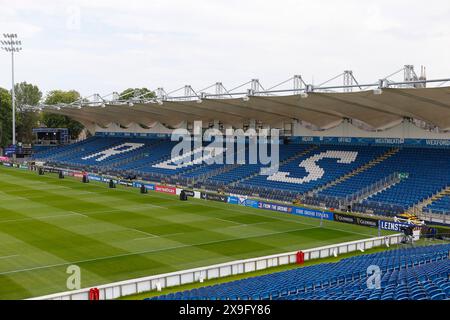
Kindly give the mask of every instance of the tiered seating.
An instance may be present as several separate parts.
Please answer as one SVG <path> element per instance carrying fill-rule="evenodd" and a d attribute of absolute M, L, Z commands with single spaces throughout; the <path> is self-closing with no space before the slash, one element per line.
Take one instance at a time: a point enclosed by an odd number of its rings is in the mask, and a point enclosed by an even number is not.
<path fill-rule="evenodd" d="M 32 156 L 39 161 L 40 159 L 51 160 L 55 159 L 59 156 L 61 157 L 65 155 L 75 154 L 77 151 L 81 151 L 84 145 L 99 143 L 103 141 L 101 137 L 92 137 L 87 139 L 80 142 L 63 146 L 51 148 L 41 151 L 37 150 L 37 152 Z"/>
<path fill-rule="evenodd" d="M 240 165 L 225 173 L 219 174 L 208 179 L 207 183 L 212 184 L 219 186 L 227 185 L 234 182 L 256 174 L 260 172 L 261 168 L 266 166 L 260 163 L 256 164 L 250 164 L 248 150 L 246 151 L 245 157 L 246 161 L 246 165 Z M 310 148 L 310 146 L 306 145 L 279 145 L 280 151 L 279 161 L 282 162 Z"/>
<path fill-rule="evenodd" d="M 450 195 L 446 195 L 436 201 L 432 202 L 432 203 L 425 207 L 424 211 L 426 212 L 430 212 L 436 214 L 441 214 L 450 215 Z"/>
<path fill-rule="evenodd" d="M 59 151 L 49 155 L 39 153 L 34 156 L 37 159 L 45 160 L 56 165 L 61 165 L 73 168 L 92 170 L 95 171 L 100 170 L 106 172 L 123 171 L 123 167 L 115 171 L 117 164 L 126 164 L 144 156 L 152 151 L 162 141 L 154 139 L 138 139 L 116 138 L 104 138 L 94 137 L 85 140 L 82 142 L 60 148 Z"/>
<path fill-rule="evenodd" d="M 440 149 L 427 149 L 405 148 L 395 156 L 380 164 L 384 170 L 384 174 L 388 172 L 393 172 L 406 173 L 409 177 L 404 179 L 399 183 L 383 191 L 378 193 L 362 202 L 362 206 L 372 209 L 376 214 L 396 214 L 399 210 L 403 211 L 418 203 L 427 199 L 449 185 L 450 181 L 450 150 Z"/>
<path fill-rule="evenodd" d="M 317 149 L 296 160 L 288 162 L 280 167 L 280 172 L 272 176 L 259 175 L 252 178 L 239 185 L 262 193 L 271 190 L 289 191 L 302 194 L 336 179 L 346 174 L 385 153 L 389 149 L 382 147 L 369 148 L 357 146 L 340 146 L 322 145 Z"/>
<path fill-rule="evenodd" d="M 337 263 L 328 263 L 234 281 L 151 298 L 155 300 L 214 300 L 239 299 L 243 300 L 278 299 L 303 299 L 314 300 L 318 299 L 333 300 L 391 300 L 422 299 L 441 300 L 450 298 L 450 263 L 449 256 L 450 244 L 394 250 L 344 259 Z M 381 273 L 381 289 L 368 289 L 367 284 L 367 268 L 374 265 L 379 266 Z"/>
<path fill-rule="evenodd" d="M 201 177 L 209 173 L 220 169 L 226 167 L 226 151 L 225 147 L 212 147 L 206 146 L 195 149 L 191 152 L 172 159 L 171 156 L 171 151 L 176 143 L 168 142 L 170 143 L 165 143 L 163 148 L 156 152 L 162 153 L 158 161 L 148 163 L 133 169 L 145 174 L 164 176 L 168 179 L 176 177 L 175 183 Z M 233 155 L 236 159 L 236 154 Z M 210 164 L 207 163 L 209 160 Z"/>
<path fill-rule="evenodd" d="M 245 164 L 226 164 L 224 149 L 219 147 L 213 151 L 204 146 L 190 153 L 171 159 L 171 152 L 177 142 L 159 139 L 114 137 L 93 137 L 78 143 L 48 150 L 35 154 L 35 159 L 44 160 L 57 165 L 125 176 L 135 176 L 148 180 L 187 184 L 210 189 L 223 189 L 231 193 L 259 196 L 263 198 L 290 201 L 299 196 L 314 190 L 321 190 L 315 198 L 307 198 L 305 203 L 313 205 L 324 203 L 331 207 L 338 208 L 343 199 L 395 173 L 403 174 L 405 178 L 383 190 L 377 189 L 377 193 L 362 201 L 353 205 L 354 211 L 371 211 L 377 214 L 386 215 L 398 214 L 439 192 L 450 185 L 450 149 L 404 148 L 386 159 L 352 176 L 348 174 L 385 154 L 391 149 L 384 147 L 290 144 L 280 146 L 279 160 L 281 164 L 278 172 L 269 176 L 259 174 L 261 169 L 268 166 L 260 163 L 250 164 L 248 146 L 245 151 Z M 445 198 L 425 208 L 435 213 L 448 212 L 448 203 Z M 204 161 L 194 162 L 194 155 L 207 155 L 211 159 L 216 157 L 222 160 L 222 164 L 216 163 L 208 166 Z M 331 183 L 343 177 L 342 181 L 330 187 L 321 189 Z M 183 160 L 184 164 L 179 164 L 174 160 Z"/>

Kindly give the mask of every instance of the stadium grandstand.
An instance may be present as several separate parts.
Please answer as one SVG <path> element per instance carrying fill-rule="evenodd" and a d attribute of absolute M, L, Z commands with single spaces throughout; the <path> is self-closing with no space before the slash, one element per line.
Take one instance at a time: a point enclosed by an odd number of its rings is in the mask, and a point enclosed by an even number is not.
<path fill-rule="evenodd" d="M 114 93 L 110 101 L 95 94 L 89 99 L 65 105 L 50 106 L 42 105 L 37 108 L 46 112 L 68 116 L 83 124 L 93 136 L 80 142 L 35 153 L 33 158 L 53 166 L 87 170 L 98 173 L 131 177 L 143 180 L 287 202 L 297 201 L 306 205 L 326 208 L 343 209 L 364 213 L 392 216 L 408 212 L 445 221 L 450 214 L 448 195 L 450 191 L 450 134 L 450 114 L 449 87 L 442 86 L 446 79 L 426 80 L 423 67 L 420 77 L 416 75 L 412 66 L 407 65 L 401 70 L 404 74 L 404 82 L 395 82 L 385 79 L 372 84 L 359 84 L 351 71 L 345 71 L 341 76 L 348 80 L 345 86 L 314 86 L 306 84 L 300 75 L 288 80 L 294 83 L 293 88 L 280 90 L 264 90 L 258 80 L 252 80 L 249 84 L 251 88 L 244 92 L 228 92 L 220 82 L 214 85 L 217 93 L 197 93 L 189 85 L 184 88 L 184 96 L 170 96 L 161 88 L 157 89 L 157 98 L 142 96 L 124 99 Z M 249 146 L 239 151 L 244 154 L 245 162 L 226 164 L 224 148 L 214 159 L 221 158 L 210 166 L 203 161 L 193 161 L 197 153 L 207 153 L 207 142 L 198 150 L 171 160 L 171 152 L 178 141 L 171 141 L 171 132 L 175 129 L 185 129 L 192 132 L 194 121 L 202 121 L 203 129 L 213 128 L 218 130 L 279 129 L 281 133 L 279 151 L 280 171 L 269 175 L 260 174 L 263 163 L 249 163 Z M 182 166 L 172 164 L 182 161 Z"/>
<path fill-rule="evenodd" d="M 318 86 L 308 84 L 297 75 L 267 90 L 255 79 L 229 91 L 219 81 L 208 88 L 214 92 L 197 92 L 190 86 L 184 86 L 180 97 L 159 88 L 152 92 L 124 97 L 114 93 L 102 97 L 97 94 L 66 104 L 27 106 L 26 110 L 70 117 L 84 125 L 86 138 L 71 142 L 66 128 L 41 128 L 34 130 L 39 139 L 30 158 L 16 161 L 2 160 L 5 166 L 23 168 L 28 172 L 0 167 L 5 200 L 17 200 L 19 185 L 27 190 L 25 197 L 20 192 L 20 205 L 50 211 L 35 221 L 25 215 L 5 221 L 14 225 L 9 234 L 38 247 L 37 260 L 21 265 L 0 264 L 0 285 L 4 276 L 29 286 L 17 286 L 13 294 L 21 298 L 50 299 L 111 299 L 129 296 L 150 301 L 159 300 L 450 300 L 450 232 L 450 87 L 444 86 L 450 79 L 426 79 L 424 69 L 419 77 L 412 66 L 407 65 L 395 73 L 404 75 L 403 81 L 391 81 L 387 77 L 373 83 L 360 84 L 349 70 Z M 61 277 L 59 268 L 73 262 L 89 271 L 84 287 L 70 292 L 47 282 L 48 277 Z M 40 228 L 48 232 L 44 240 L 33 232 Z M 11 293 L 0 289 L 0 297 L 10 297 Z M 54 248 L 54 239 L 61 239 L 62 243 Z M 344 85 L 329 83 L 344 79 Z M 58 217 L 58 222 L 43 221 Z M 70 225 L 64 218 L 75 220 Z M 54 261 L 53 255 L 64 259 Z"/>

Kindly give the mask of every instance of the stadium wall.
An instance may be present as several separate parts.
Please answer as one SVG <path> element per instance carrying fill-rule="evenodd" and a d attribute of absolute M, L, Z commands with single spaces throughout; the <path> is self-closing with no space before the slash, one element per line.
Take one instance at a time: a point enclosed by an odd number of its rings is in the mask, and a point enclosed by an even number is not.
<path fill-rule="evenodd" d="M 232 276 L 289 264 L 293 264 L 297 262 L 297 255 L 298 251 L 248 259 L 235 261 L 198 268 L 129 280 L 103 285 L 97 287 L 100 293 L 99 298 L 102 300 L 116 299 L 124 296 L 157 290 L 187 284 Z M 375 247 L 395 245 L 402 241 L 404 235 L 398 234 L 382 237 L 378 237 L 304 250 L 304 261 L 324 258 L 357 251 L 364 251 Z M 29 299 L 30 300 L 88 300 L 90 287 L 83 289 L 70 291 L 48 295 Z"/>

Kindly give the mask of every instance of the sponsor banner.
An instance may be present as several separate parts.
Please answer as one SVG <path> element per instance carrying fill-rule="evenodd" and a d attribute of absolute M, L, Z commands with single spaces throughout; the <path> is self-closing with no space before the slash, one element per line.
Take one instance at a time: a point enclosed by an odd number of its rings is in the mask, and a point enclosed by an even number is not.
<path fill-rule="evenodd" d="M 28 166 L 23 164 L 20 164 L 19 167 L 19 169 L 24 169 L 28 170 Z"/>
<path fill-rule="evenodd" d="M 141 133 L 121 132 L 96 132 L 95 136 L 106 137 L 112 136 L 117 137 L 137 137 L 141 138 L 160 139 L 164 138 L 170 140 L 171 136 L 170 134 L 154 133 Z"/>
<path fill-rule="evenodd" d="M 203 199 L 220 202 L 227 202 L 228 198 L 228 196 L 218 194 L 208 193 L 201 192 L 201 199 Z"/>
<path fill-rule="evenodd" d="M 82 178 L 84 174 L 81 172 L 73 172 L 73 177 Z"/>
<path fill-rule="evenodd" d="M 144 183 L 144 185 L 148 191 L 149 190 L 154 191 L 155 189 L 155 185 L 153 184 L 148 184 Z M 140 182 L 134 182 L 133 181 L 132 186 L 136 188 L 140 188 L 142 185 L 142 183 Z"/>
<path fill-rule="evenodd" d="M 88 179 L 94 181 L 103 182 L 103 181 L 102 177 L 97 175 L 91 174 L 89 174 L 88 177 Z"/>
<path fill-rule="evenodd" d="M 194 198 L 200 199 L 201 197 L 201 192 L 197 191 L 194 191 Z"/>
<path fill-rule="evenodd" d="M 378 220 L 376 219 L 366 218 L 356 217 L 356 224 L 369 227 L 378 228 Z"/>
<path fill-rule="evenodd" d="M 340 222 L 347 223 L 376 228 L 378 228 L 378 220 L 376 219 L 359 217 L 350 215 L 335 213 L 334 216 L 334 220 Z"/>
<path fill-rule="evenodd" d="M 118 184 L 130 187 L 134 186 L 133 185 L 133 183 L 128 180 L 120 180 L 119 179 Z"/>
<path fill-rule="evenodd" d="M 232 204 L 243 205 L 241 206 L 246 206 L 246 201 L 248 197 L 246 196 L 239 195 L 233 194 L 231 194 L 228 199 L 228 203 Z"/>
<path fill-rule="evenodd" d="M 294 214 L 306 217 L 321 219 L 326 220 L 334 220 L 334 213 L 332 212 L 328 212 L 310 209 L 304 208 L 294 207 L 294 209 L 293 214 Z"/>
<path fill-rule="evenodd" d="M 190 197 L 194 197 L 195 195 L 194 191 L 193 190 L 183 189 L 181 190 L 184 191 L 186 195 L 186 196 Z"/>
<path fill-rule="evenodd" d="M 239 202 L 239 198 L 235 196 L 229 196 L 228 199 L 227 203 L 228 202 L 230 204 L 238 204 Z"/>
<path fill-rule="evenodd" d="M 176 194 L 176 188 L 174 187 L 168 186 L 156 185 L 154 189 L 156 192 L 158 192 L 170 194 Z M 153 190 L 153 189 L 149 189 L 149 190 Z"/>
<path fill-rule="evenodd" d="M 133 187 L 136 188 L 140 188 L 142 184 L 139 182 L 133 182 Z"/>
<path fill-rule="evenodd" d="M 396 231 L 400 232 L 402 227 L 406 227 L 410 226 L 409 224 L 405 223 L 391 221 L 379 220 L 379 228 L 383 230 Z"/>
<path fill-rule="evenodd" d="M 238 196 L 238 204 L 244 206 L 246 205 L 247 196 Z"/>
<path fill-rule="evenodd" d="M 288 213 L 292 213 L 293 207 L 291 206 L 282 205 L 273 203 L 263 202 L 260 201 L 258 204 L 258 208 L 275 211 Z"/>
<path fill-rule="evenodd" d="M 145 184 L 144 182 L 144 186 L 145 186 L 147 190 L 155 190 L 155 185 L 153 184 Z M 134 182 L 133 181 L 132 186 L 136 188 L 141 188 L 142 184 L 141 182 Z"/>
<path fill-rule="evenodd" d="M 250 199 L 246 199 L 244 203 L 244 205 L 249 207 L 258 208 L 259 202 L 260 201 Z"/>
<path fill-rule="evenodd" d="M 354 216 L 338 214 L 339 213 L 335 213 L 334 216 L 334 220 L 338 222 L 340 222 L 352 224 L 356 224 L 356 218 Z"/>
<path fill-rule="evenodd" d="M 47 167 L 44 167 L 45 171 L 46 171 L 50 173 L 58 173 L 62 170 L 56 168 L 50 167 L 51 168 Z"/>
<path fill-rule="evenodd" d="M 3 166 L 10 167 L 12 167 L 12 164 L 8 162 L 3 162 Z"/>
<path fill-rule="evenodd" d="M 9 161 L 9 157 L 0 156 L 0 162 L 8 162 Z"/>
<path fill-rule="evenodd" d="M 257 201 L 246 199 L 246 204 L 252 204 L 250 206 L 262 209 L 280 212 L 302 216 L 312 218 L 328 220 L 334 220 L 334 214 L 331 212 L 327 212 L 316 210 L 292 206 L 266 202 L 261 201 Z M 256 206 L 254 205 L 256 201 Z"/>
<path fill-rule="evenodd" d="M 390 146 L 401 145 L 410 146 L 417 147 L 415 146 L 427 147 L 450 148 L 450 139 L 425 139 L 403 138 L 377 138 L 355 137 L 331 137 L 309 136 L 303 136 L 301 137 L 291 137 L 288 139 L 294 143 L 303 143 L 326 144 L 332 144 L 349 145 L 349 144 Z"/>

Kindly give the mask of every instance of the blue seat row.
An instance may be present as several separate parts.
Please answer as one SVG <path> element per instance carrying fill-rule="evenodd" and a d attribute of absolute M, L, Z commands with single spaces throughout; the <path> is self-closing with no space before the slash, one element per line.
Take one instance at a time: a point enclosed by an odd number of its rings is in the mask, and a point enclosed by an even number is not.
<path fill-rule="evenodd" d="M 449 257 L 450 245 L 446 244 L 393 250 L 344 259 L 336 263 L 327 263 L 233 281 L 226 283 L 198 288 L 151 298 L 157 300 L 217 300 L 236 299 L 245 300 L 290 299 L 360 300 L 389 299 L 397 300 L 412 299 L 427 299 L 438 300 L 450 298 L 450 262 Z M 381 272 L 379 286 L 371 289 L 367 284 L 368 277 L 367 270 L 369 266 L 378 266 Z"/>

